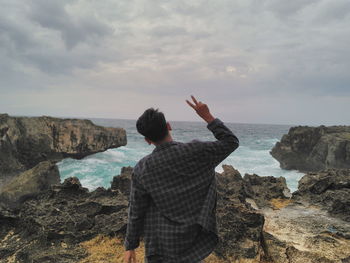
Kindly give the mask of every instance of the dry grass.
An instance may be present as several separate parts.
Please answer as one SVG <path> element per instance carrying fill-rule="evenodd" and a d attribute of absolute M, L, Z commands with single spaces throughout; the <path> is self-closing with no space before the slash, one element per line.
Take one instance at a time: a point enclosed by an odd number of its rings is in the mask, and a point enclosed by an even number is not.
<path fill-rule="evenodd" d="M 209 255 L 204 261 L 206 263 L 227 263 L 227 260 L 224 260 L 219 258 L 214 254 L 213 253 Z"/>
<path fill-rule="evenodd" d="M 124 256 L 124 252 L 123 241 L 121 238 L 99 235 L 94 238 L 79 244 L 88 252 L 88 256 L 80 261 L 78 263 L 123 263 Z M 137 262 L 140 263 L 144 262 L 144 245 L 141 241 L 140 247 L 136 249 L 136 254 Z M 219 258 L 213 254 L 211 254 L 205 259 L 205 263 L 227 263 L 227 261 Z"/>
<path fill-rule="evenodd" d="M 289 199 L 285 199 L 278 198 L 274 199 L 271 199 L 270 202 L 274 209 L 281 209 L 285 207 L 293 202 L 293 200 Z"/>
<path fill-rule="evenodd" d="M 124 251 L 123 241 L 121 238 L 111 237 L 99 235 L 94 238 L 90 240 L 81 243 L 80 245 L 88 251 L 88 257 L 83 259 L 78 263 L 123 263 L 124 257 Z M 140 248 L 136 249 L 136 254 L 137 262 L 144 263 L 144 247 L 142 242 L 139 247 Z"/>

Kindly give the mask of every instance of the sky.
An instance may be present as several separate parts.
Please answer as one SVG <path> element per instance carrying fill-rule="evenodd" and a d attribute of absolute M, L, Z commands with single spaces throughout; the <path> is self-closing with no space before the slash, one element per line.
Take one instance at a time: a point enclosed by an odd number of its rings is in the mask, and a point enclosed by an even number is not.
<path fill-rule="evenodd" d="M 169 120 L 201 120 L 185 102 L 191 94 L 208 105 L 214 116 L 228 122 L 309 125 L 350 125 L 350 0 L 222 0 L 208 1 L 190 0 L 162 1 L 152 0 L 49 0 L 0 0 L 0 112 L 12 115 L 46 115 L 59 116 L 136 119 L 149 107 L 159 108 Z"/>

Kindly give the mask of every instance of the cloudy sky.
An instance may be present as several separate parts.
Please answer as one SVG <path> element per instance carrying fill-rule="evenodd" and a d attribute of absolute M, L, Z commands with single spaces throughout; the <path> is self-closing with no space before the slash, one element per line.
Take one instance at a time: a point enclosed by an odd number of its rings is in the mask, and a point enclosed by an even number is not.
<path fill-rule="evenodd" d="M 156 107 L 163 111 L 169 120 L 199 120 L 185 102 L 191 93 L 209 105 L 214 115 L 227 122 L 325 125 L 336 124 L 350 124 L 350 0 L 218 0 L 213 1 L 183 0 L 170 1 L 158 0 L 49 0 L 0 0 L 0 111 L 15 115 L 42 115 L 136 119 L 147 107 Z"/>

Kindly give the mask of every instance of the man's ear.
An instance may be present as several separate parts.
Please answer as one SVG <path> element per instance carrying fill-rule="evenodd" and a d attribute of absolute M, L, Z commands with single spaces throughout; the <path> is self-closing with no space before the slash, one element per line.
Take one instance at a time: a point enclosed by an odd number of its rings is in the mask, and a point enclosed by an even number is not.
<path fill-rule="evenodd" d="M 170 132 L 172 129 L 172 128 L 169 122 L 167 122 L 166 124 L 167 126 L 167 128 Z"/>
<path fill-rule="evenodd" d="M 145 141 L 150 145 L 152 144 L 152 141 L 145 137 L 144 136 Z"/>

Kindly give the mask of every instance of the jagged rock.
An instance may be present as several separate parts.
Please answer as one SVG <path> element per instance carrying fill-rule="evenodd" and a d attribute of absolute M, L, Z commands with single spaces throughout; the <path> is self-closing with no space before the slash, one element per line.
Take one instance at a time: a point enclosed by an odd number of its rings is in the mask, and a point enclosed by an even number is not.
<path fill-rule="evenodd" d="M 216 173 L 216 175 L 218 179 L 218 183 L 217 187 L 219 192 L 221 192 L 223 196 L 224 195 L 231 198 L 232 199 L 238 199 L 240 203 L 241 202 L 245 202 L 246 197 L 246 188 L 245 190 L 246 185 L 240 173 L 240 172 L 230 165 L 222 165 L 223 171 L 222 173 Z"/>
<path fill-rule="evenodd" d="M 33 167 L 43 161 L 51 160 L 58 161 L 64 158 L 68 157 L 80 159 L 88 155 L 106 150 L 110 148 L 115 148 L 126 144 L 126 133 L 124 129 L 120 128 L 110 128 L 94 125 L 90 120 L 68 119 L 53 118 L 45 116 L 41 117 L 11 117 L 6 114 L 0 114 L 0 186 L 5 184 L 10 178 L 17 174 Z"/>
<path fill-rule="evenodd" d="M 281 177 L 277 178 L 272 176 L 259 176 L 255 174 L 245 174 L 243 178 L 242 177 L 238 170 L 234 169 L 231 165 L 222 165 L 224 172 L 216 175 L 221 178 L 218 187 L 219 191 L 225 189 L 225 196 L 229 196 L 233 199 L 236 199 L 243 203 L 247 201 L 255 207 L 260 208 L 267 206 L 271 206 L 271 200 L 276 199 L 289 199 L 291 196 L 290 191 L 287 186 L 285 178 Z"/>
<path fill-rule="evenodd" d="M 54 162 L 46 161 L 40 163 L 33 168 L 26 171 L 16 176 L 8 183 L 4 186 L 0 194 L 0 201 L 7 204 L 7 205 L 14 206 L 19 203 L 23 202 L 24 199 L 28 197 L 36 194 L 47 189 L 49 189 L 50 185 L 60 183 L 60 178 L 58 169 Z"/>
<path fill-rule="evenodd" d="M 224 172 L 217 175 L 217 188 L 218 192 L 217 211 L 218 226 L 219 232 L 220 242 L 215 251 L 220 256 L 229 260 L 249 260 L 258 262 L 263 256 L 263 251 L 261 242 L 262 230 L 264 223 L 264 217 L 254 209 L 245 200 L 246 196 L 245 189 L 245 183 L 239 172 L 229 165 L 223 165 Z"/>
<path fill-rule="evenodd" d="M 52 262 L 53 263 L 59 262 L 60 263 L 77 263 L 82 258 L 87 257 L 87 252 L 82 247 L 70 244 L 60 241 L 53 241 L 47 245 L 42 240 L 38 239 L 34 232 L 32 236 L 29 235 L 25 236 L 23 231 L 18 231 L 18 227 L 9 229 L 8 232 L 0 233 L 0 262 L 8 262 L 25 263 L 29 262 L 44 263 Z"/>
<path fill-rule="evenodd" d="M 307 207 L 299 203 L 292 203 L 280 209 L 271 209 L 268 204 L 271 198 L 281 198 L 285 189 L 285 181 L 279 178 L 261 177 L 254 175 L 246 175 L 243 179 L 238 171 L 231 166 L 224 165 L 222 174 L 217 173 L 218 198 L 217 209 L 217 214 L 220 242 L 214 253 L 225 262 L 272 262 L 277 263 L 336 262 L 343 263 L 350 256 L 348 248 L 350 244 L 350 228 L 349 223 L 337 218 L 330 217 L 327 212 L 316 208 Z M 62 183 L 51 185 L 49 189 L 43 191 L 23 201 L 22 205 L 13 211 L 0 206 L 0 223 L 6 222 L 0 225 L 0 257 L 6 260 L 10 258 L 16 262 L 60 262 L 73 263 L 86 256 L 84 251 L 78 244 L 82 241 L 89 240 L 99 234 L 124 237 L 127 221 L 128 195 L 130 191 L 130 182 L 132 167 L 126 167 L 121 170 L 121 174 L 113 179 L 111 187 L 107 189 L 100 187 L 91 192 L 80 184 L 78 178 L 72 177 L 68 178 Z M 261 209 L 255 209 L 245 200 L 253 198 Z M 335 187 L 343 187 L 344 183 L 338 182 Z M 267 193 L 261 194 L 265 188 Z M 316 187 L 317 190 L 325 187 Z"/>
<path fill-rule="evenodd" d="M 330 169 L 320 172 L 311 172 L 302 177 L 299 183 L 297 191 L 293 193 L 293 199 L 301 202 L 305 202 L 322 207 L 323 208 L 333 215 L 341 218 L 346 221 L 350 222 L 350 169 Z"/>
<path fill-rule="evenodd" d="M 334 261 L 327 258 L 311 252 L 296 249 L 293 245 L 291 245 L 286 242 L 279 240 L 274 236 L 268 233 L 264 232 L 264 238 L 267 250 L 268 256 L 270 262 L 283 263 L 332 263 L 337 262 L 341 263 L 343 261 Z"/>
<path fill-rule="evenodd" d="M 247 182 L 243 179 L 238 170 L 234 169 L 231 165 L 223 165 L 223 173 L 216 173 L 217 179 L 218 195 L 217 214 L 219 229 L 220 243 L 214 252 L 227 259 L 238 259 L 242 258 L 250 260 L 259 260 L 263 255 L 261 243 L 262 229 L 264 222 L 264 217 L 254 209 L 245 201 L 247 196 L 246 192 Z M 120 175 L 114 177 L 112 183 L 112 190 L 117 191 L 121 191 L 125 196 L 129 197 L 131 175 L 133 167 L 122 167 Z"/>
<path fill-rule="evenodd" d="M 131 180 L 131 176 L 133 169 L 133 167 L 129 166 L 127 167 L 123 167 L 122 166 L 120 175 L 116 176 L 114 176 L 112 181 L 111 184 L 111 189 L 114 190 L 118 190 L 122 192 L 125 196 L 129 197 L 130 193 Z"/>
<path fill-rule="evenodd" d="M 350 258 L 350 223 L 343 221 L 340 219 L 329 216 L 327 212 L 314 207 L 308 207 L 300 204 L 292 203 L 280 209 L 276 210 L 265 208 L 261 211 L 265 216 L 264 235 L 264 246 L 268 262 L 283 263 L 325 263 L 336 262 L 340 263 L 347 262 Z"/>
<path fill-rule="evenodd" d="M 113 235 L 122 235 L 126 231 L 128 199 L 119 191 L 114 191 L 100 187 L 91 192 L 86 188 L 82 186 L 78 178 L 74 177 L 66 178 L 63 183 L 53 185 L 48 189 L 28 198 L 14 211 L 9 211 L 0 209 L 0 222 L 6 222 L 6 226 L 0 227 L 0 253 L 4 258 L 9 257 L 14 257 L 18 262 L 78 262 L 78 259 L 86 256 L 82 248 L 78 246 L 79 242 L 91 239 L 98 234 Z M 60 261 L 60 257 L 65 258 Z M 65 243 L 65 247 L 61 246 Z"/>
<path fill-rule="evenodd" d="M 350 258 L 350 224 L 340 219 L 335 218 L 329 215 L 325 211 L 293 202 L 293 200 L 285 197 L 286 186 L 284 178 L 260 177 L 256 175 L 245 175 L 243 179 L 238 171 L 231 166 L 223 166 L 224 172 L 218 175 L 218 220 L 221 240 L 215 252 L 230 262 L 266 262 L 283 263 L 336 262 L 343 263 Z M 271 208 L 269 204 L 270 200 L 280 200 L 284 205 L 281 209 Z M 244 201 L 250 198 L 261 208 L 255 211 Z M 344 180 L 339 180 L 338 184 L 332 183 L 335 188 L 344 187 Z"/>
<path fill-rule="evenodd" d="M 285 178 L 283 177 L 264 176 L 262 177 L 255 174 L 245 174 L 244 178 L 243 178 L 245 182 L 245 186 L 246 196 L 253 199 L 257 206 L 261 208 L 267 206 L 271 206 L 271 199 L 285 199 L 291 197 L 290 191 L 287 186 Z"/>
<path fill-rule="evenodd" d="M 56 186 L 42 194 L 38 195 L 34 198 L 23 203 L 20 209 L 19 217 L 24 220 L 26 224 L 42 229 L 41 234 L 54 239 L 59 238 L 68 239 L 71 243 L 82 241 L 98 233 L 105 233 L 109 234 L 120 231 L 126 223 L 126 215 L 125 213 L 124 219 L 120 216 L 117 217 L 115 213 L 122 211 L 126 213 L 127 203 L 127 199 L 123 195 L 101 188 L 90 193 L 87 188 L 82 187 L 77 178 L 67 178 L 62 185 Z M 96 227 L 96 224 L 100 226 L 103 220 L 104 232 L 100 227 Z M 119 221 L 114 220 L 119 217 Z M 114 225 L 119 225 L 119 229 Z"/>
<path fill-rule="evenodd" d="M 331 126 L 327 127 L 323 126 L 318 127 L 299 126 L 290 128 L 288 134 L 284 135 L 279 143 L 278 141 L 271 151 L 271 155 L 279 161 L 281 168 L 288 169 L 294 169 L 302 171 L 318 171 L 330 168 L 350 168 L 350 126 Z"/>
<path fill-rule="evenodd" d="M 61 184 L 52 185 L 49 189 L 24 201 L 16 213 L 15 218 L 16 223 L 13 229 L 16 233 L 16 238 L 20 237 L 20 242 L 15 243 L 9 239 L 4 243 L 4 250 L 0 252 L 8 257 L 16 254 L 16 259 L 25 258 L 24 262 L 40 258 L 44 263 L 45 254 L 43 248 L 48 247 L 48 261 L 57 258 L 59 253 L 63 253 L 60 245 L 62 241 L 74 250 L 75 245 L 82 241 L 90 239 L 98 234 L 115 235 L 124 235 L 127 222 L 128 195 L 130 191 L 130 177 L 132 170 L 131 166 L 122 169 L 120 177 L 118 175 L 112 182 L 113 187 L 106 189 L 100 187 L 91 192 L 82 186 L 77 178 L 68 178 Z M 257 259 L 262 256 L 262 250 L 260 242 L 264 218 L 246 202 L 244 198 L 236 198 L 244 193 L 240 190 L 244 185 L 243 179 L 238 172 L 228 165 L 222 176 L 218 175 L 218 212 L 220 235 L 222 242 L 215 252 L 225 258 L 238 258 Z M 235 183 L 235 179 L 241 179 L 241 186 Z M 27 245 L 36 240 L 41 244 Z M 5 229 L 2 237 L 11 230 Z M 74 262 L 72 258 L 66 262 Z M 68 258 L 72 256 L 66 252 Z M 26 247 L 21 250 L 19 246 Z"/>

